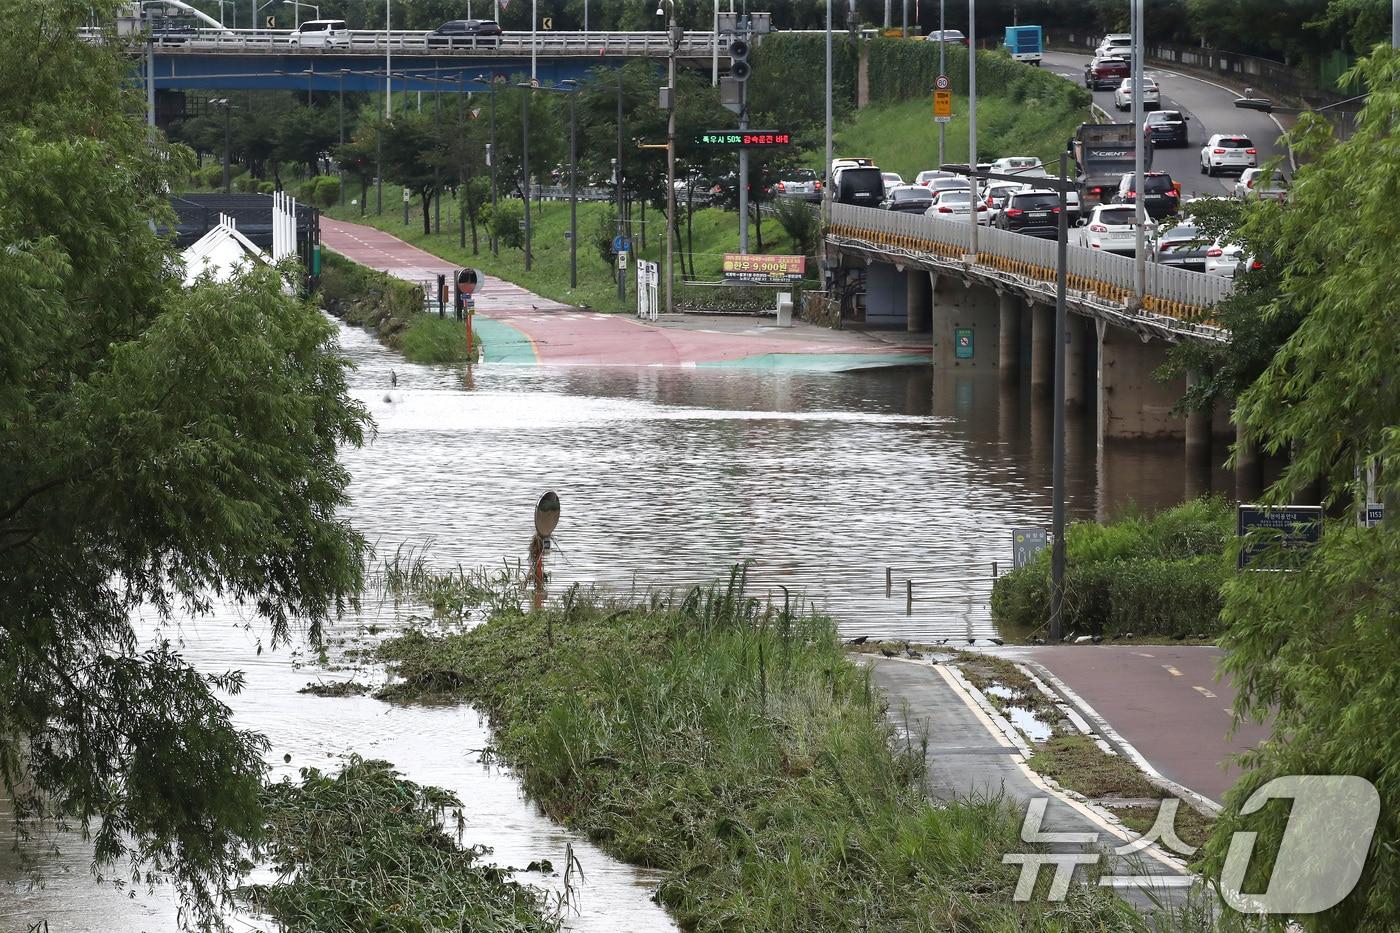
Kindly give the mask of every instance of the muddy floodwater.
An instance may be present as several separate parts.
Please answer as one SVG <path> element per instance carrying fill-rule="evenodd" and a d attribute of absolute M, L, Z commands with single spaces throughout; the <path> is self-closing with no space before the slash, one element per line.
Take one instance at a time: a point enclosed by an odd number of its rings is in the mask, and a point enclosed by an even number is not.
<path fill-rule="evenodd" d="M 993 635 L 987 601 L 994 565 L 1009 566 L 1012 528 L 1050 523 L 1050 411 L 1024 394 L 999 388 L 995 375 L 934 378 L 927 367 L 836 374 L 734 369 L 477 367 L 475 371 L 409 365 L 358 330 L 342 329 L 342 346 L 357 365 L 352 389 L 374 414 L 378 433 L 364 448 L 345 453 L 353 478 L 348 516 L 385 555 L 401 545 L 424 549 L 437 564 L 496 567 L 525 558 L 535 500 L 547 489 L 559 493 L 563 509 L 548 567 L 555 595 L 573 581 L 620 589 L 684 586 L 721 577 L 734 562 L 749 560 L 754 591 L 781 601 L 784 588 L 833 612 L 843 631 L 930 640 Z M 229 701 L 239 725 L 267 734 L 274 777 L 307 765 L 334 767 L 349 753 L 388 759 L 414 781 L 448 787 L 467 802 L 465 842 L 490 846 L 496 864 L 521 866 L 542 858 L 561 866 L 570 843 L 585 872 L 567 926 L 579 931 L 660 931 L 675 927 L 650 898 L 656 879 L 618 862 L 536 813 L 509 772 L 481 764 L 490 735 L 471 707 L 394 707 L 367 697 L 324 699 L 295 692 L 310 680 L 346 678 L 343 653 L 405 626 L 406 610 L 370 600 L 362 614 L 333 628 L 329 670 L 303 649 L 268 650 L 264 626 L 232 609 L 164 628 L 201 670 L 245 670 L 248 688 Z M 58 853 L 30 845 L 38 872 L 26 872 L 15 863 L 7 824 L 0 856 L 0 931 L 23 930 L 44 919 L 52 931 L 163 931 L 177 928 L 169 892 L 136 895 L 92 883 L 89 850 L 75 836 L 60 836 Z M 1092 427 L 1072 422 L 1068 459 L 1070 516 L 1097 517 L 1131 501 L 1148 510 L 1179 502 L 1184 479 L 1180 444 L 1094 447 Z M 522 873 L 520 880 L 557 891 L 562 879 Z M 156 637 L 154 622 L 142 620 L 144 637 Z M 380 676 L 370 665 L 356 676 Z"/>

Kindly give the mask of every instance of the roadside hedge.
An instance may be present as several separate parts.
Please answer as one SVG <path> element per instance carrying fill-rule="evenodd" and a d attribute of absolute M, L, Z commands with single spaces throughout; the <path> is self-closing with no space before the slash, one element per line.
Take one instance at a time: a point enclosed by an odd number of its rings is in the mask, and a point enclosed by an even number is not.
<path fill-rule="evenodd" d="M 878 38 L 871 41 L 869 61 L 869 90 L 871 103 L 887 103 L 931 96 L 939 69 L 938 43 Z M 983 52 L 977 56 L 977 76 L 979 92 L 992 94 L 1031 106 L 1061 107 L 1088 111 L 1092 97 L 1087 90 L 1046 70 L 1014 61 L 1005 52 Z M 949 44 L 946 48 L 946 71 L 954 94 L 966 95 L 968 91 L 967 48 Z"/>
<path fill-rule="evenodd" d="M 1066 633 L 1112 636 L 1128 634 L 1158 636 L 1213 634 L 1220 632 L 1221 589 L 1231 569 L 1223 552 L 1232 530 L 1232 510 L 1220 499 L 1198 499 L 1148 518 L 1131 513 L 1109 524 L 1077 521 L 1067 530 L 1064 623 Z M 1001 576 L 994 585 L 991 605 L 995 621 L 1015 629 L 1034 630 L 1048 621 L 1050 556 L 1048 548 L 1031 564 Z"/>

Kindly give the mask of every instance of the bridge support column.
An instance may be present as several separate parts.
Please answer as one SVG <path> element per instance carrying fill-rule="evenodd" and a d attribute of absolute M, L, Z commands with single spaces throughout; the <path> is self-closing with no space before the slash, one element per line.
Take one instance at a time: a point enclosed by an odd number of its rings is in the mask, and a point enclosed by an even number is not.
<path fill-rule="evenodd" d="M 1188 412 L 1185 421 L 1185 498 L 1190 499 L 1209 493 L 1211 488 L 1213 405 L 1207 408 Z M 1194 370 L 1187 375 L 1187 388 L 1197 385 L 1202 379 Z"/>
<path fill-rule="evenodd" d="M 1097 336 L 1088 318 L 1070 312 L 1066 317 L 1066 409 L 1071 412 L 1081 412 L 1087 407 L 1086 390 L 1091 362 L 1091 340 L 1096 342 Z"/>
<path fill-rule="evenodd" d="M 1032 396 L 1048 396 L 1052 395 L 1054 356 L 1054 307 L 1036 302 L 1030 302 L 1031 333 L 1031 360 L 1030 379 Z"/>
<path fill-rule="evenodd" d="M 1011 384 L 1019 382 L 1022 300 L 1015 295 L 1008 292 L 998 292 L 999 316 L 998 355 L 998 367 L 1002 381 Z"/>
<path fill-rule="evenodd" d="M 1237 500 L 1247 503 L 1255 501 L 1262 490 L 1262 461 L 1259 451 L 1250 438 L 1247 427 L 1237 423 L 1234 449 L 1235 493 Z"/>
<path fill-rule="evenodd" d="M 933 292 L 933 360 L 935 368 L 960 368 L 993 370 L 998 364 L 1000 351 L 1000 318 L 996 294 L 992 289 L 978 285 L 966 285 L 961 278 L 946 275 L 938 277 Z"/>
<path fill-rule="evenodd" d="M 1168 384 L 1159 383 L 1153 375 L 1165 360 L 1166 344 L 1160 341 L 1145 342 L 1135 333 L 1097 320 L 1098 340 L 1098 437 L 1100 446 L 1108 439 L 1180 439 L 1185 435 L 1183 419 L 1171 414 L 1184 389 L 1181 379 Z"/>
<path fill-rule="evenodd" d="M 913 333 L 925 332 L 931 329 L 933 314 L 933 283 L 934 275 L 921 269 L 909 269 L 907 272 L 906 301 L 907 331 Z"/>

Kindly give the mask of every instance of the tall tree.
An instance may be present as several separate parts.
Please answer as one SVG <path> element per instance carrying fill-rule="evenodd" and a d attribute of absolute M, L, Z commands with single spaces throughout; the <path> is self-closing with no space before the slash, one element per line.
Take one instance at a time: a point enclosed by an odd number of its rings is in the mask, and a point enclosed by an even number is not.
<path fill-rule="evenodd" d="M 1356 470 L 1377 462 L 1382 471 L 1377 495 L 1388 504 L 1386 521 L 1378 528 L 1359 528 L 1353 516 L 1329 523 L 1322 541 L 1294 573 L 1241 573 L 1225 586 L 1225 667 L 1237 688 L 1236 719 L 1273 721 L 1274 738 L 1244 756 L 1250 769 L 1227 798 L 1227 808 L 1210 843 L 1210 870 L 1219 873 L 1233 830 L 1258 831 L 1257 852 L 1276 852 L 1288 820 L 1287 808 L 1268 808 L 1253 816 L 1241 816 L 1240 807 L 1257 788 L 1278 775 L 1351 774 L 1371 780 L 1380 794 L 1380 818 L 1359 885 L 1340 905 L 1324 913 L 1296 918 L 1302 927 L 1320 930 L 1390 930 L 1400 928 L 1400 792 L 1400 735 L 1392 725 L 1400 718 L 1400 641 L 1396 638 L 1400 585 L 1400 429 L 1400 296 L 1393 285 L 1393 212 L 1376 192 L 1395 189 L 1395 125 L 1400 116 L 1400 55 L 1382 46 L 1358 70 L 1371 95 L 1352 138 L 1335 143 L 1325 120 L 1305 113 L 1291 136 L 1306 162 L 1297 174 L 1289 207 L 1248 217 L 1241 227 L 1255 243 L 1266 244 L 1278 278 L 1260 314 L 1296 316 L 1300 322 L 1257 379 L 1241 395 L 1235 415 L 1266 450 L 1295 453 L 1291 464 L 1266 495 L 1279 504 L 1319 479 L 1328 481 L 1333 505 L 1358 497 Z M 1275 879 L 1294 887 L 1307 885 L 1308 878 Z"/>
<path fill-rule="evenodd" d="M 165 191 L 189 168 L 191 153 L 150 135 L 122 53 L 79 40 L 78 27 L 116 13 L 111 0 L 2 0 L 0 9 L 0 222 L 0 589 L 0 777 L 23 827 L 48 819 L 75 820 L 95 833 L 95 866 L 176 882 L 194 919 L 211 920 L 258 820 L 256 794 L 263 771 L 263 739 L 235 727 L 218 691 L 239 687 L 239 675 L 210 677 L 193 670 L 166 642 L 139 644 L 130 618 L 139 606 L 165 617 L 206 608 L 215 597 L 243 604 L 270 622 L 272 641 L 284 641 L 296 623 L 318 638 L 321 623 L 359 590 L 365 543 L 337 515 L 348 479 L 336 450 L 359 441 L 368 416 L 346 393 L 345 368 L 329 326 L 312 306 L 284 295 L 274 270 L 250 272 L 231 284 L 183 288 L 171 246 L 154 233 L 150 221 L 171 222 Z"/>

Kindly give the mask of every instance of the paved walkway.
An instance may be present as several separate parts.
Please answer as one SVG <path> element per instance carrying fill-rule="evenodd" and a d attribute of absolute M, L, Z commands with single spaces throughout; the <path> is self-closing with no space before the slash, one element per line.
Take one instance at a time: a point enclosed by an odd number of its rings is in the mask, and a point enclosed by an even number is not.
<path fill-rule="evenodd" d="M 483 341 L 485 361 L 556 365 L 700 366 L 740 366 L 832 371 L 927 363 L 930 352 L 927 342 L 881 339 L 857 332 L 835 331 L 799 322 L 790 328 L 780 328 L 743 315 L 674 315 L 657 322 L 642 322 L 629 315 L 585 311 L 541 297 L 517 285 L 489 275 L 477 294 L 475 323 Z M 356 262 L 413 281 L 434 280 L 439 273 L 450 274 L 456 268 L 450 263 L 374 228 L 322 217 L 321 222 L 322 244 Z"/>
<path fill-rule="evenodd" d="M 1136 748 L 1160 774 L 1218 803 L 1242 773 L 1229 759 L 1269 738 L 1270 728 L 1249 724 L 1228 737 L 1235 691 L 1228 682 L 1216 682 L 1216 669 L 1222 650 L 1209 646 L 1149 646 L 1065 645 L 1001 650 L 999 654 L 1016 659 L 1029 659 L 1039 663 L 1096 711 L 1124 739 Z"/>
<path fill-rule="evenodd" d="M 1148 852 L 1125 856 L 1112 855 L 1111 849 L 1134 840 L 1137 836 L 1103 820 L 1088 807 L 1053 793 L 1026 764 L 1025 749 L 1014 744 L 970 697 L 950 671 L 941 665 L 867 656 L 873 679 L 889 698 L 891 721 L 909 730 L 915 742 L 927 735 L 927 782 L 930 795 L 938 800 L 971 795 L 991 796 L 1004 795 L 1023 815 L 1034 800 L 1046 800 L 1040 832 L 1091 834 L 1096 841 L 1048 842 L 1047 850 L 1058 853 L 1092 853 L 1096 847 L 1105 851 L 1104 875 L 1135 879 L 1134 883 L 1115 885 L 1123 896 L 1141 908 L 1151 908 L 1152 901 L 1143 888 L 1153 887 L 1158 898 L 1174 900 L 1185 895 L 1178 881 L 1186 875 L 1176 864 Z M 1048 865 L 1040 870 L 1047 875 L 1053 870 Z M 1082 878 L 1083 869 L 1076 869 L 1075 878 Z"/>

